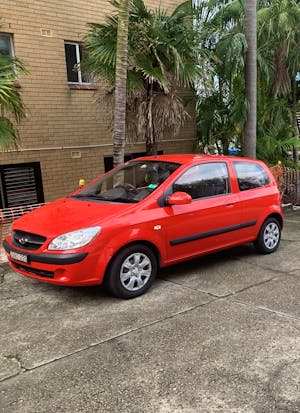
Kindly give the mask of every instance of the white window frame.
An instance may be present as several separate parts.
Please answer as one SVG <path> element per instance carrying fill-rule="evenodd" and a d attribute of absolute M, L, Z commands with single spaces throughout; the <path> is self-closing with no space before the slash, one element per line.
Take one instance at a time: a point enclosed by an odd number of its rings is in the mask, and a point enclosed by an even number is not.
<path fill-rule="evenodd" d="M 80 45 L 82 48 L 82 44 L 80 42 L 64 41 L 64 45 L 71 45 L 75 46 L 76 56 L 76 64 L 78 68 L 77 72 L 78 76 L 78 82 L 74 82 L 68 81 L 68 84 L 81 85 L 89 85 L 93 83 L 89 81 L 87 82 L 82 80 L 82 73 L 80 67 L 81 60 L 80 57 Z"/>
<path fill-rule="evenodd" d="M 15 54 L 13 44 L 13 35 L 10 33 L 0 32 L 0 37 L 7 37 L 9 40 L 9 49 L 10 47 L 9 53 L 10 51 L 9 55 L 10 57 L 15 58 Z"/>

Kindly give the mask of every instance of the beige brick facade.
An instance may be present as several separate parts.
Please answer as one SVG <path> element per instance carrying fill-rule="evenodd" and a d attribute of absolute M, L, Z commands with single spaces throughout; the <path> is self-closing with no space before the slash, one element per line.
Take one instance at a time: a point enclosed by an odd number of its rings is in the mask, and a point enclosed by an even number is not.
<path fill-rule="evenodd" d="M 7 153 L 0 152 L 0 165 L 30 162 L 40 162 L 44 192 L 46 201 L 50 201 L 77 188 L 79 178 L 91 179 L 104 171 L 104 156 L 112 154 L 111 107 L 106 104 L 104 96 L 105 89 L 104 85 L 98 85 L 98 90 L 71 90 L 68 85 L 65 58 L 64 41 L 80 42 L 87 29 L 87 22 L 102 22 L 106 13 L 113 11 L 107 0 L 92 0 L 88 2 L 81 0 L 2 0 L 0 6 L 0 17 L 2 21 L 1 32 L 12 34 L 15 54 L 22 59 L 31 75 L 20 78 L 21 92 L 25 101 L 27 115 L 19 127 L 21 142 L 20 150 Z M 191 116 L 177 139 L 168 139 L 158 144 L 165 153 L 191 152 L 193 148 L 193 140 L 195 132 L 195 118 Z M 177 0 L 153 1 L 145 1 L 148 6 L 172 9 L 181 2 Z M 144 142 L 126 146 L 126 153 L 143 152 L 145 148 Z"/>

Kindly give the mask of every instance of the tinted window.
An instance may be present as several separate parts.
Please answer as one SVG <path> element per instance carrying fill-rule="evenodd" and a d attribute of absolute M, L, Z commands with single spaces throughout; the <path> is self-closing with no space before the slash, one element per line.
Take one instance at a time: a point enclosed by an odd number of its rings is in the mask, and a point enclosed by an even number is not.
<path fill-rule="evenodd" d="M 180 191 L 186 192 L 191 195 L 192 199 L 208 197 L 226 194 L 230 192 L 229 181 L 227 166 L 225 163 L 218 163 L 214 162 L 214 163 L 199 164 L 191 168 L 180 177 L 173 186 L 173 192 Z"/>
<path fill-rule="evenodd" d="M 269 178 L 266 172 L 262 166 L 258 164 L 254 163 L 246 162 L 234 162 L 234 166 L 236 173 L 240 190 L 242 191 L 255 188 L 261 187 L 269 184 Z"/>

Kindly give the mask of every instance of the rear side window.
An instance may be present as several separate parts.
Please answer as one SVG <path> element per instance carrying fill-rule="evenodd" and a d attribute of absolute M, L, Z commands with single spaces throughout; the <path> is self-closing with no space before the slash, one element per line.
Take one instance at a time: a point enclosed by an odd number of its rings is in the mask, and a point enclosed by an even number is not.
<path fill-rule="evenodd" d="M 234 162 L 234 166 L 238 182 L 239 188 L 242 191 L 260 187 L 267 185 L 270 181 L 268 176 L 266 172 L 262 166 L 258 164 L 254 163 L 246 162 Z"/>
<path fill-rule="evenodd" d="M 173 192 L 181 191 L 189 194 L 194 199 L 212 197 L 226 194 L 230 192 L 228 172 L 226 163 L 219 163 L 215 162 L 213 163 L 199 164 L 188 169 L 173 185 Z"/>

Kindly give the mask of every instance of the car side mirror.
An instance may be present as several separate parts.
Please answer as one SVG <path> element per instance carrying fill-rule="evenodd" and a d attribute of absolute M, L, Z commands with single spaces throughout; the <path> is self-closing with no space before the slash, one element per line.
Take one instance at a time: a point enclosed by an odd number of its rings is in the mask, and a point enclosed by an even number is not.
<path fill-rule="evenodd" d="M 188 193 L 184 192 L 178 192 L 180 191 L 176 192 L 175 192 L 167 198 L 167 204 L 170 205 L 183 205 L 188 204 L 192 202 L 192 198 L 191 197 Z"/>

